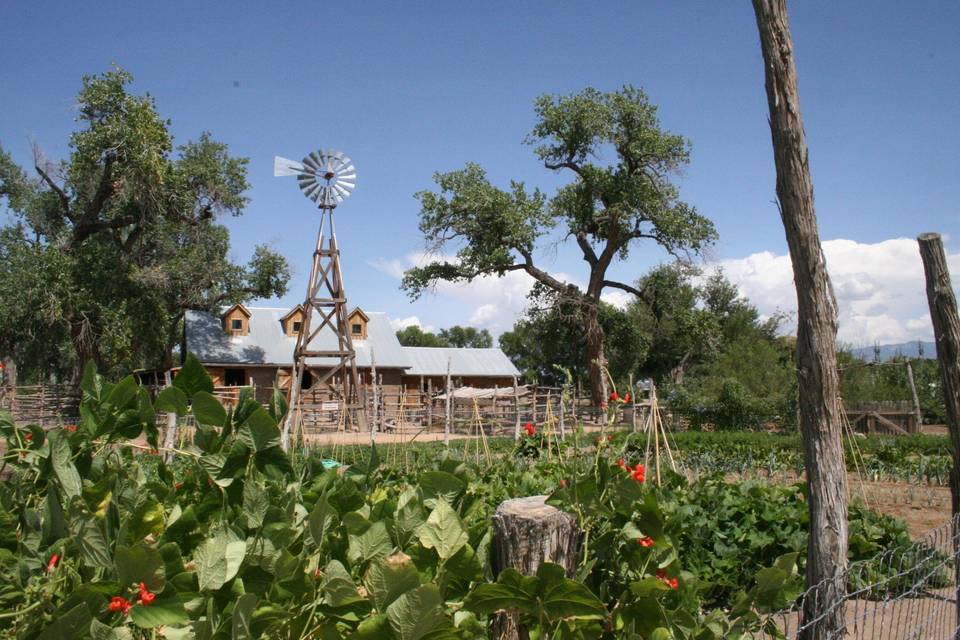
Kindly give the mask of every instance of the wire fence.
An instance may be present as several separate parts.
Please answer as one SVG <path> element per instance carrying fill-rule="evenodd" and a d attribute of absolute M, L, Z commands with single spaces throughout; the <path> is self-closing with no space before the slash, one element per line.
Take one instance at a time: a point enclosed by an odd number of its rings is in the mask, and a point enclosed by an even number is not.
<path fill-rule="evenodd" d="M 766 631 L 756 638 L 875 640 L 931 640 L 960 638 L 957 604 L 957 552 L 960 547 L 960 516 L 951 522 L 931 531 L 912 544 L 889 549 L 872 559 L 851 564 L 836 580 L 827 580 L 810 588 L 789 608 L 769 617 Z M 838 587 L 846 589 L 846 595 L 839 599 L 830 597 Z M 809 614 L 805 620 L 802 614 L 805 609 Z"/>

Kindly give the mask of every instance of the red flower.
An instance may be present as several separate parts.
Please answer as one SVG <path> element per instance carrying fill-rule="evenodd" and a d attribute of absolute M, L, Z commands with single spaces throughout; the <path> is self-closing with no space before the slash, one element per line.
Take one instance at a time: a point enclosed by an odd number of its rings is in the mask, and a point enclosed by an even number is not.
<path fill-rule="evenodd" d="M 619 397 L 618 393 L 614 390 L 610 395 L 610 402 L 614 402 L 618 401 Z"/>
<path fill-rule="evenodd" d="M 121 596 L 113 596 L 108 606 L 108 610 L 112 612 L 121 612 L 125 615 L 128 614 L 133 605 L 125 598 Z"/>
<path fill-rule="evenodd" d="M 32 441 L 32 433 L 29 433 L 29 432 L 24 435 L 24 440 L 28 441 L 28 442 Z"/>
<path fill-rule="evenodd" d="M 175 483 L 174 487 L 176 491 L 178 491 L 183 487 L 183 483 L 181 482 L 177 482 L 179 483 Z"/>
<path fill-rule="evenodd" d="M 140 596 L 139 594 L 140 603 L 144 606 L 147 606 L 152 603 L 155 599 L 156 595 L 148 590 L 145 584 L 142 581 L 139 585 Z"/>
<path fill-rule="evenodd" d="M 608 442 L 613 442 L 614 436 L 611 434 L 606 436 L 606 438 Z"/>
<path fill-rule="evenodd" d="M 531 437 L 535 435 L 535 429 L 534 425 L 530 422 L 529 422 L 524 426 L 525 430 L 528 437 Z"/>
<path fill-rule="evenodd" d="M 565 479 L 560 479 L 559 482 L 559 486 L 562 488 L 566 488 L 567 484 Z"/>
<path fill-rule="evenodd" d="M 77 430 L 77 425 L 75 424 L 68 424 L 63 426 L 64 430 L 71 432 L 76 432 Z"/>
<path fill-rule="evenodd" d="M 619 458 L 617 462 L 618 467 L 622 468 L 620 469 L 624 469 L 626 468 L 625 461 L 623 458 Z"/>
<path fill-rule="evenodd" d="M 60 557 L 59 554 L 54 553 L 50 558 L 47 564 L 47 572 L 51 572 L 55 569 Z"/>
<path fill-rule="evenodd" d="M 318 567 L 314 572 L 314 576 L 316 579 L 320 579 L 322 575 L 322 573 L 320 569 Z"/>
<path fill-rule="evenodd" d="M 606 402 L 601 400 L 599 406 L 601 410 L 606 410 L 607 407 Z"/>
<path fill-rule="evenodd" d="M 641 464 L 637 464 L 632 470 L 628 466 L 627 469 L 631 471 L 631 478 L 641 483 L 645 483 L 645 467 Z"/>
<path fill-rule="evenodd" d="M 643 537 L 638 539 L 638 543 L 639 543 L 641 547 L 647 548 L 653 546 L 655 542 L 654 539 L 648 536 Z"/>
<path fill-rule="evenodd" d="M 629 403 L 630 401 L 630 394 L 628 393 L 624 396 L 623 400 L 625 403 Z"/>
<path fill-rule="evenodd" d="M 678 580 L 675 578 L 668 578 L 665 571 L 661 569 L 656 569 L 656 576 L 658 579 L 674 589 L 678 588 Z"/>

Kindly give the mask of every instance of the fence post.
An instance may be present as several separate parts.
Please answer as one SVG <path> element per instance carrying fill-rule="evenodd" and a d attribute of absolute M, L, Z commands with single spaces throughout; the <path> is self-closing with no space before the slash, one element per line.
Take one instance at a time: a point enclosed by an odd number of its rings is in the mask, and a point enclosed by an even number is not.
<path fill-rule="evenodd" d="M 925 272 L 927 297 L 933 326 L 938 360 L 940 368 L 948 428 L 952 442 L 953 462 L 950 477 L 952 515 L 955 523 L 960 509 L 960 318 L 940 234 L 926 233 L 918 237 L 919 248 Z M 960 627 L 960 547 L 955 527 L 952 535 L 955 575 L 958 583 L 955 595 L 957 610 L 956 621 Z"/>
<path fill-rule="evenodd" d="M 446 395 L 444 444 L 449 446 L 450 432 L 451 434 L 452 408 L 453 405 L 451 395 L 452 391 L 451 382 L 451 365 L 450 358 L 448 358 L 446 378 Z"/>
<path fill-rule="evenodd" d="M 515 414 L 515 432 L 514 434 L 515 440 L 519 440 L 520 436 L 521 413 L 520 406 L 519 390 L 517 377 L 513 376 L 512 378 L 514 394 Z"/>
<path fill-rule="evenodd" d="M 165 433 L 164 444 L 165 451 L 164 456 L 166 462 L 169 463 L 173 460 L 173 453 L 172 449 L 175 447 L 177 439 L 178 417 L 175 412 L 167 412 L 167 424 Z M 172 386 L 172 374 L 168 369 L 164 374 L 164 380 L 165 386 Z"/>
<path fill-rule="evenodd" d="M 376 440 L 376 435 L 379 425 L 379 391 L 377 383 L 377 375 L 375 353 L 373 346 L 370 350 L 371 370 L 371 375 L 372 397 L 373 404 L 372 409 L 372 418 L 370 428 L 370 435 L 371 443 L 374 444 Z"/>
<path fill-rule="evenodd" d="M 911 364 L 908 359 L 906 363 L 907 376 L 912 398 L 912 403 L 916 421 L 916 429 L 912 431 L 919 433 L 922 431 L 922 413 L 917 393 Z"/>
<path fill-rule="evenodd" d="M 432 402 L 433 395 L 432 384 L 432 377 L 427 377 L 427 395 L 426 412 L 427 426 L 428 430 L 432 430 L 432 419 L 433 415 L 432 408 L 433 403 Z"/>

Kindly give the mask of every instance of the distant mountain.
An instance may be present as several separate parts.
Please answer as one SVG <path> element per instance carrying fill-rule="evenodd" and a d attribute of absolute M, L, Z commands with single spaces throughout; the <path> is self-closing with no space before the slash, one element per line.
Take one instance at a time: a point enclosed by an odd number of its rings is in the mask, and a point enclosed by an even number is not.
<path fill-rule="evenodd" d="M 880 361 L 886 361 L 899 356 L 913 358 L 922 357 L 931 359 L 936 358 L 936 350 L 934 341 L 915 341 L 903 343 L 879 345 L 880 357 Z M 871 346 L 859 348 L 850 349 L 850 351 L 855 357 L 867 361 L 874 361 L 875 357 L 875 348 Z"/>

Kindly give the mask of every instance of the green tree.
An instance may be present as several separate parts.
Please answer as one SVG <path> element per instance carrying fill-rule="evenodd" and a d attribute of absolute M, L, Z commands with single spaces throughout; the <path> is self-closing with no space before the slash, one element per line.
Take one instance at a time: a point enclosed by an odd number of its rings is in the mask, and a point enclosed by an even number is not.
<path fill-rule="evenodd" d="M 446 329 L 442 329 L 439 334 L 439 337 L 449 343 L 450 346 L 464 348 L 491 348 L 493 345 L 493 337 L 487 329 L 481 329 L 479 330 L 473 327 L 456 325 Z"/>
<path fill-rule="evenodd" d="M 531 306 L 523 318 L 516 322 L 512 330 L 503 333 L 499 338 L 499 346 L 520 371 L 525 381 L 558 386 L 566 382 L 565 375 L 559 367 L 569 371 L 576 382 L 589 383 L 589 370 L 586 359 L 587 341 L 579 323 L 575 305 L 569 303 L 549 302 Z M 608 358 L 608 370 L 620 388 L 624 388 L 631 373 L 636 375 L 639 365 L 646 357 L 649 341 L 628 314 L 602 301 L 599 307 L 600 323 L 604 333 L 604 351 Z"/>
<path fill-rule="evenodd" d="M 636 287 L 609 279 L 606 272 L 614 261 L 626 259 L 637 241 L 650 239 L 672 255 L 696 253 L 717 238 L 713 224 L 681 199 L 671 177 L 689 162 L 690 145 L 684 138 L 661 129 L 654 106 L 642 90 L 627 86 L 618 92 L 604 93 L 591 88 L 570 96 L 541 96 L 535 103 L 537 122 L 528 140 L 547 169 L 568 172 L 573 178 L 550 199 L 537 189 L 530 193 L 523 183 L 514 181 L 506 191 L 491 184 L 481 166 L 471 163 L 461 170 L 434 175 L 438 190 L 416 193 L 421 205 L 420 229 L 433 252 L 456 248 L 454 259 L 440 259 L 405 272 L 403 287 L 413 298 L 440 281 L 469 281 L 481 275 L 502 275 L 511 271 L 523 271 L 566 304 L 574 305 L 586 342 L 585 360 L 589 369 L 593 400 L 599 403 L 606 395 L 604 336 L 600 318 L 600 296 L 611 287 L 642 296 Z M 574 239 L 589 269 L 585 288 L 565 282 L 534 263 L 536 245 L 558 227 L 564 238 Z"/>
<path fill-rule="evenodd" d="M 247 201 L 246 159 L 231 157 L 226 146 L 205 133 L 197 140 L 175 147 L 169 131 L 170 122 L 159 115 L 152 97 L 130 94 L 131 74 L 116 68 L 101 75 L 84 77 L 77 101 L 79 128 L 71 135 L 69 157 L 58 163 L 47 163 L 37 152 L 33 179 L 0 146 L 0 197 L 14 217 L 0 235 L 0 352 L 13 355 L 25 376 L 71 375 L 75 381 L 88 360 L 115 372 L 171 363 L 173 348 L 180 340 L 184 310 L 193 308 L 213 310 L 226 303 L 284 294 L 290 273 L 285 259 L 260 245 L 246 266 L 229 260 L 229 234 L 216 220 L 221 214 L 240 215 Z"/>
<path fill-rule="evenodd" d="M 446 339 L 431 332 L 425 331 L 420 327 L 416 325 L 411 325 L 396 332 L 397 338 L 402 346 L 421 347 L 450 347 L 451 345 Z"/>

